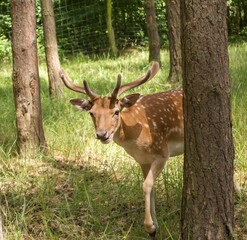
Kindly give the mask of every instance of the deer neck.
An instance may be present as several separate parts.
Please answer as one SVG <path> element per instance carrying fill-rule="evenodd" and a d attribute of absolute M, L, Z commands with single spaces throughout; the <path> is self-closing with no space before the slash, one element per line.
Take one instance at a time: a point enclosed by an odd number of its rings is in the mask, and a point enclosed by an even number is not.
<path fill-rule="evenodd" d="M 114 136 L 113 140 L 119 145 L 124 147 L 127 144 L 131 143 L 133 144 L 139 137 L 142 131 L 142 127 L 140 119 L 135 115 L 132 109 L 128 109 L 124 111 L 121 114 L 119 126 Z"/>
<path fill-rule="evenodd" d="M 121 114 L 120 121 L 118 128 L 115 133 L 113 138 L 114 142 L 115 142 L 119 145 L 122 146 L 124 141 L 126 141 L 126 136 L 125 127 L 124 127 L 126 124 L 126 119 L 123 115 L 122 117 L 123 114 Z"/>

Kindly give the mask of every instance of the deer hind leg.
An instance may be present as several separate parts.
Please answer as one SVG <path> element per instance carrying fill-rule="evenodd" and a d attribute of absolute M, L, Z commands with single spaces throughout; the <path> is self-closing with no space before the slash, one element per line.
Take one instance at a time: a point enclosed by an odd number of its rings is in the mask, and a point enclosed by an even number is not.
<path fill-rule="evenodd" d="M 156 230 L 158 226 L 158 223 L 156 217 L 155 208 L 154 191 L 153 187 L 156 179 L 161 172 L 163 168 L 166 161 L 166 159 L 162 158 L 156 158 L 154 162 L 151 165 L 147 164 L 141 164 L 142 171 L 143 171 L 144 178 L 143 189 L 145 197 L 145 218 L 144 222 L 145 230 L 152 236 L 154 235 Z"/>

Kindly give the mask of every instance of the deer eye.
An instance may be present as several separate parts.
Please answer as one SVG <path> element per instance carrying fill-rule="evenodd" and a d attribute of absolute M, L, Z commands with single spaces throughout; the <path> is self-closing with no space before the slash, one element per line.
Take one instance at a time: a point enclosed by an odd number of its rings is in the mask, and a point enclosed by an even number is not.
<path fill-rule="evenodd" d="M 91 117 L 94 117 L 94 113 L 90 111 L 89 113 Z"/>
<path fill-rule="evenodd" d="M 119 116 L 120 110 L 115 110 L 114 115 L 115 116 Z"/>

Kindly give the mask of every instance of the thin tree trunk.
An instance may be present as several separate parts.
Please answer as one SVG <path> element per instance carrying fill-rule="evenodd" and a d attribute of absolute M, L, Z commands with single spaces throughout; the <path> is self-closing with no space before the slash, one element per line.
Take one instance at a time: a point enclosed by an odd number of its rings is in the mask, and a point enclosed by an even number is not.
<path fill-rule="evenodd" d="M 43 129 L 42 120 L 40 96 L 40 84 L 38 70 L 37 48 L 36 35 L 36 2 L 32 0 L 28 0 L 24 1 L 20 0 L 11 0 L 12 36 L 13 67 L 13 74 L 12 78 L 16 112 L 16 119 L 18 135 L 18 141 L 17 143 L 21 154 L 31 153 L 35 149 L 43 149 L 46 147 L 46 143 Z"/>
<path fill-rule="evenodd" d="M 169 42 L 170 64 L 170 69 L 168 79 L 168 81 L 173 82 L 177 82 L 181 81 L 182 77 L 182 68 L 181 47 L 181 30 L 180 9 L 180 1 L 182 0 L 166 0 L 167 17 L 168 33 Z"/>
<path fill-rule="evenodd" d="M 112 24 L 112 2 L 111 0 L 107 0 L 107 17 L 106 15 L 107 30 L 109 42 L 110 48 L 110 52 L 113 57 L 116 57 L 118 54 L 118 50 L 116 46 L 114 30 Z"/>
<path fill-rule="evenodd" d="M 55 22 L 53 6 L 52 0 L 41 0 L 41 5 L 43 24 L 44 33 L 45 41 L 45 46 L 46 58 L 48 74 L 49 82 L 49 92 L 51 97 L 59 97 L 63 96 L 63 84 L 60 77 L 59 78 L 60 64 L 57 43 Z"/>
<path fill-rule="evenodd" d="M 209 1 L 193 0 L 181 0 L 182 26 L 182 53 L 183 61 L 185 132 L 184 181 L 182 204 L 181 235 L 183 240 L 192 239 L 233 239 L 233 233 L 234 209 L 233 196 L 233 168 L 234 150 L 232 132 L 228 54 L 227 49 L 227 35 L 226 18 L 227 14 L 226 1 L 216 0 Z"/>
<path fill-rule="evenodd" d="M 158 27 L 157 25 L 156 18 L 155 5 L 154 0 L 145 0 L 144 5 L 144 7 L 146 15 L 147 28 L 149 40 L 149 62 L 154 61 L 156 61 L 160 63 L 161 65 L 160 54 L 160 39 L 158 31 Z"/>
<path fill-rule="evenodd" d="M 246 0 L 242 0 L 243 15 L 243 27 L 247 27 L 247 5 Z"/>
<path fill-rule="evenodd" d="M 238 13 L 237 16 L 238 14 L 238 23 L 239 33 L 242 31 L 243 27 L 242 11 L 242 5 L 241 0 L 239 0 L 237 1 L 238 5 L 237 3 L 238 7 L 238 11 L 237 9 Z"/>

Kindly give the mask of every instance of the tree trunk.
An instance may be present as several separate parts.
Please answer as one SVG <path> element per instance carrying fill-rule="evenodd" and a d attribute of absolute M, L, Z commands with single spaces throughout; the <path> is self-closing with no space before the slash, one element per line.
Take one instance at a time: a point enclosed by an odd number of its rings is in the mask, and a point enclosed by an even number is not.
<path fill-rule="evenodd" d="M 231 35 L 232 33 L 232 29 L 231 18 L 230 20 L 231 15 L 230 10 L 231 12 L 230 6 L 227 6 L 227 23 L 228 35 Z"/>
<path fill-rule="evenodd" d="M 242 0 L 243 15 L 243 27 L 247 27 L 247 5 L 246 0 Z"/>
<path fill-rule="evenodd" d="M 184 180 L 182 204 L 181 234 L 183 239 L 233 239 L 233 233 L 234 209 L 233 200 L 233 168 L 234 150 L 232 132 L 229 75 L 228 55 L 227 48 L 227 35 L 226 18 L 227 14 L 226 1 L 216 0 L 209 1 L 193 0 L 181 0 L 182 28 L 182 45 L 184 101 L 185 133 Z"/>
<path fill-rule="evenodd" d="M 46 145 L 42 123 L 40 95 L 40 86 L 38 70 L 37 48 L 36 35 L 36 2 L 31 0 L 22 1 L 20 0 L 11 0 L 12 36 L 13 67 L 13 73 L 12 78 L 16 112 L 16 118 L 18 135 L 18 139 L 17 143 L 21 154 L 31 153 L 35 149 L 44 149 Z"/>
<path fill-rule="evenodd" d="M 180 8 L 180 1 L 182 0 L 166 0 L 167 19 L 168 31 L 169 46 L 170 60 L 170 69 L 168 79 L 168 81 L 173 82 L 178 82 L 181 80 L 182 76 L 182 68 L 181 47 L 181 29 Z"/>
<path fill-rule="evenodd" d="M 63 84 L 60 77 L 59 78 L 60 64 L 57 44 L 56 31 L 53 6 L 52 0 L 41 0 L 41 5 L 43 24 L 44 33 L 45 41 L 45 46 L 46 58 L 48 74 L 49 82 L 49 92 L 51 97 L 59 97 L 63 96 Z"/>
<path fill-rule="evenodd" d="M 116 46 L 114 30 L 112 24 L 112 2 L 111 0 L 107 0 L 107 17 L 106 15 L 107 30 L 109 42 L 110 48 L 110 52 L 113 57 L 116 57 L 118 54 L 118 50 Z"/>
<path fill-rule="evenodd" d="M 238 0 L 237 3 L 237 10 L 238 14 L 237 12 L 238 20 L 238 26 L 239 32 L 237 33 L 240 33 L 242 31 L 243 27 L 242 11 L 242 5 L 241 0 Z"/>
<path fill-rule="evenodd" d="M 149 62 L 153 61 L 157 61 L 158 62 L 161 64 L 160 55 L 160 39 L 158 31 L 158 27 L 157 25 L 156 18 L 155 5 L 154 0 L 145 0 L 144 7 L 146 15 L 147 28 L 149 40 Z"/>

